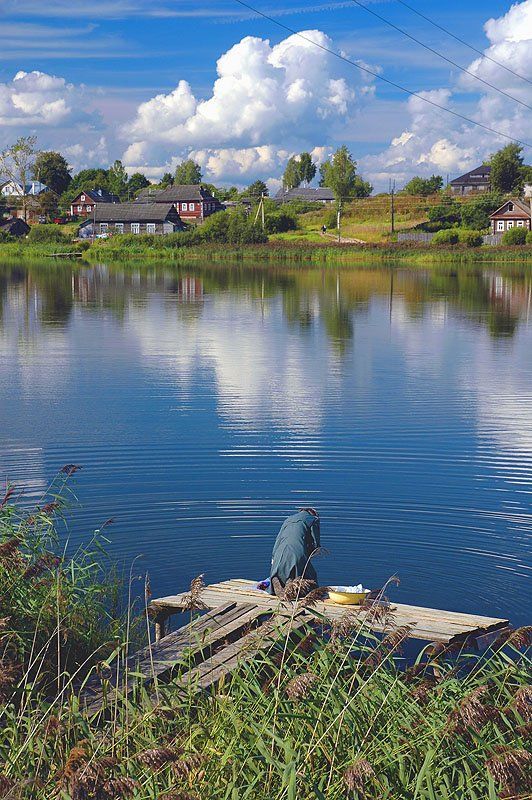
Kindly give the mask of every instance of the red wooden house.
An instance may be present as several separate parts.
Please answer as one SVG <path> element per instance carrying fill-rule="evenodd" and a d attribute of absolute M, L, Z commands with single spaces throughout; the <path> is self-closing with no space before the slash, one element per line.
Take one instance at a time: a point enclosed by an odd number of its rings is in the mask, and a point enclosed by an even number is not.
<path fill-rule="evenodd" d="M 103 203 L 120 203 L 119 197 L 101 188 L 81 191 L 72 202 L 70 208 L 70 212 L 72 216 L 84 218 L 92 217 L 96 206 Z"/>
<path fill-rule="evenodd" d="M 141 191 L 135 202 L 140 203 L 173 203 L 183 221 L 200 223 L 208 216 L 223 208 L 220 202 L 205 189 L 199 185 L 172 185 L 163 190 L 147 187 Z"/>

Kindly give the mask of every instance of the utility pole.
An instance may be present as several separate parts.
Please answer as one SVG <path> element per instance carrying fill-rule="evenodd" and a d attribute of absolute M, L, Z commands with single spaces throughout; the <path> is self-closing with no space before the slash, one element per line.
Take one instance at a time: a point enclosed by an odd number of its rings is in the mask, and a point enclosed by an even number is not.
<path fill-rule="evenodd" d="M 264 193 L 262 193 L 260 198 L 255 217 L 254 222 L 256 224 L 260 214 L 262 228 L 264 231 L 265 223 L 265 216 L 264 197 Z"/>
<path fill-rule="evenodd" d="M 389 186 L 389 190 L 391 198 L 391 234 L 395 233 L 395 189 L 396 185 L 395 181 L 390 179 Z"/>

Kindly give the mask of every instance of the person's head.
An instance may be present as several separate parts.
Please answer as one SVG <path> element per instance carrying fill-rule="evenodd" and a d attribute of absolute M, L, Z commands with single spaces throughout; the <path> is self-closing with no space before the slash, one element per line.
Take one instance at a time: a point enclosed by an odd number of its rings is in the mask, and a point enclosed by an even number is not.
<path fill-rule="evenodd" d="M 317 511 L 313 508 L 309 507 L 299 508 L 300 513 L 301 512 L 306 512 L 310 514 L 315 517 L 319 517 L 319 515 Z"/>

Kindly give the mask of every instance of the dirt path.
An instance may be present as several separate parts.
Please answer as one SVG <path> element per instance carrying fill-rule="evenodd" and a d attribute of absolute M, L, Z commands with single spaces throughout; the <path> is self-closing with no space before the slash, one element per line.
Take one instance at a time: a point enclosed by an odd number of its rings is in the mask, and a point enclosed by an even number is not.
<path fill-rule="evenodd" d="M 367 244 L 364 240 L 353 238 L 342 237 L 341 236 L 339 240 L 337 234 L 319 232 L 323 238 L 329 238 L 333 240 L 337 243 L 344 244 Z"/>

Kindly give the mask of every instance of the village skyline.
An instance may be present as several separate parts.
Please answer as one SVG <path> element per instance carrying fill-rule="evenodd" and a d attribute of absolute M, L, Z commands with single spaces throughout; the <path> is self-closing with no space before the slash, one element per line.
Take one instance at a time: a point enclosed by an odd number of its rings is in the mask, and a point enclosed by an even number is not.
<path fill-rule="evenodd" d="M 205 181 L 244 187 L 257 178 L 266 181 L 271 192 L 278 190 L 288 157 L 308 150 L 319 167 L 340 144 L 347 144 L 358 163 L 360 172 L 379 192 L 393 179 L 402 185 L 414 175 L 455 177 L 477 166 L 512 138 L 527 142 L 532 98 L 532 0 L 516 3 L 471 3 L 466 10 L 452 0 L 443 11 L 420 2 L 414 9 L 428 16 L 422 19 L 401 3 L 371 3 L 366 10 L 350 0 L 303 7 L 293 2 L 254 5 L 271 20 L 228 0 L 212 2 L 202 7 L 184 2 L 170 3 L 147 10 L 133 0 L 99 0 L 88 9 L 67 9 L 64 0 L 54 0 L 44 8 L 29 0 L 3 4 L 0 37 L 4 57 L 0 70 L 0 144 L 3 148 L 20 135 L 37 135 L 41 148 L 61 151 L 75 170 L 122 161 L 128 173 L 141 172 L 154 181 L 189 156 L 201 166 Z M 468 70 L 466 75 L 425 48 L 430 47 Z M 409 98 L 397 85 L 416 93 Z M 478 49 L 482 56 L 449 34 Z M 437 29 L 432 23 L 440 23 L 449 33 Z M 525 147 L 525 160 L 530 163 L 530 150 Z"/>

